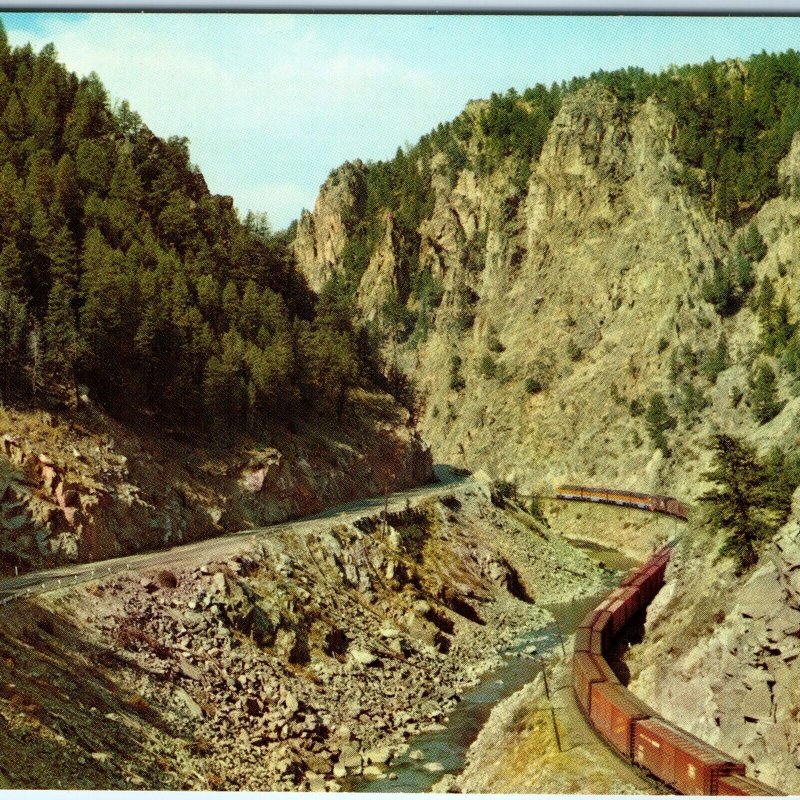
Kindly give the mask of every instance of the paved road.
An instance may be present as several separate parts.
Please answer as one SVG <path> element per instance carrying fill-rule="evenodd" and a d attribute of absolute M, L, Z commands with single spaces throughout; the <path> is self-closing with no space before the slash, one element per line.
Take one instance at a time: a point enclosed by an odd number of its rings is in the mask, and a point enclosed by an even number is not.
<path fill-rule="evenodd" d="M 89 581 L 103 576 L 134 570 L 162 567 L 176 568 L 231 556 L 235 554 L 244 540 L 255 541 L 287 530 L 308 533 L 321 527 L 320 522 L 339 517 L 343 523 L 352 521 L 370 511 L 381 511 L 387 500 L 383 496 L 360 500 L 338 506 L 308 517 L 261 528 L 242 531 L 157 551 L 114 558 L 103 561 L 72 565 L 34 572 L 0 580 L 0 605 L 18 598 Z M 434 468 L 438 483 L 395 493 L 389 496 L 389 511 L 397 511 L 406 507 L 406 502 L 446 494 L 467 479 L 446 465 L 438 465 Z"/>

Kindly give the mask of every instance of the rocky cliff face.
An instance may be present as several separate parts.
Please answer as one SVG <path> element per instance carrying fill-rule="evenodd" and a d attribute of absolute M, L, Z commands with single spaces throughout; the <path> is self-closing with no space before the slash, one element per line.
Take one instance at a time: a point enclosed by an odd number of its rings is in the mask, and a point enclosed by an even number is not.
<path fill-rule="evenodd" d="M 295 244 L 295 252 L 298 263 L 303 264 L 305 275 L 312 290 L 317 291 L 332 277 L 340 266 L 344 249 L 348 239 L 348 227 L 362 213 L 366 190 L 364 179 L 364 165 L 357 160 L 333 171 L 321 188 L 313 214 L 305 210 L 298 222 Z"/>
<path fill-rule="evenodd" d="M 724 320 L 703 300 L 701 286 L 713 267 L 731 254 L 738 233 L 710 216 L 686 183 L 705 179 L 679 162 L 672 149 L 677 127 L 669 112 L 652 100 L 633 108 L 621 105 L 606 88 L 590 84 L 564 100 L 523 190 L 515 189 L 513 157 L 486 175 L 468 167 L 455 171 L 447 153 L 436 153 L 430 163 L 431 214 L 419 224 L 418 269 L 442 287 L 441 301 L 432 312 L 428 336 L 417 336 L 390 352 L 414 380 L 425 403 L 420 430 L 439 460 L 481 469 L 527 486 L 547 487 L 564 478 L 635 485 L 643 489 L 670 490 L 691 497 L 706 463 L 704 442 L 715 427 L 774 441 L 800 408 L 792 395 L 782 415 L 759 431 L 745 404 L 731 402 L 731 392 L 746 390 L 753 360 L 752 343 L 760 327 L 748 307 Z M 786 195 L 766 203 L 754 220 L 770 249 L 755 267 L 757 280 L 768 274 L 775 282 L 778 296 L 797 297 L 796 247 L 798 144 L 780 166 Z M 319 258 L 321 238 L 309 245 L 312 230 L 344 230 L 338 221 L 354 207 L 349 192 L 338 206 L 330 178 L 321 192 L 317 212 L 301 219 L 296 250 L 300 265 L 312 283 L 345 268 L 340 258 Z M 648 439 L 643 420 L 631 414 L 631 403 L 645 405 L 654 392 L 662 391 L 677 413 L 685 382 L 695 383 L 709 403 L 702 413 L 679 414 L 669 465 Z M 365 319 L 379 318 L 386 296 L 398 286 L 398 248 L 389 223 L 362 277 L 357 299 Z M 725 331 L 733 363 L 713 385 L 696 374 L 680 374 L 687 360 L 697 363 Z M 465 148 L 479 154 L 482 144 L 477 127 Z M 337 187 L 352 181 L 352 165 L 343 166 Z M 408 309 L 419 314 L 419 301 L 411 294 Z M 465 113 L 467 120 L 481 111 L 477 104 Z M 672 361 L 678 363 L 678 376 L 669 376 Z"/>
<path fill-rule="evenodd" d="M 271 441 L 242 440 L 230 448 L 215 449 L 179 442 L 121 425 L 90 404 L 68 415 L 0 410 L 0 509 L 2 570 L 108 558 L 265 525 L 315 512 L 354 499 L 423 484 L 434 479 L 430 451 L 407 425 L 407 412 L 400 412 L 384 395 L 371 398 L 378 410 L 370 412 L 364 396 L 359 420 L 346 421 L 335 431 L 310 424 L 298 433 L 276 434 Z"/>

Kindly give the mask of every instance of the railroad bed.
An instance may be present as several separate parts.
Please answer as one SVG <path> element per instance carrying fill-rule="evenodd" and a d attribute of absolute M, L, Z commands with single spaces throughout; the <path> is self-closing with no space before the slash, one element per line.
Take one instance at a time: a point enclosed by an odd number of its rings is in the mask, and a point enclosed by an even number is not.
<path fill-rule="evenodd" d="M 572 666 L 573 689 L 580 707 L 592 726 L 611 747 L 626 759 L 638 765 L 681 794 L 754 796 L 779 795 L 784 793 L 745 775 L 745 765 L 667 721 L 624 687 L 605 658 L 621 631 L 632 617 L 645 609 L 663 586 L 672 547 L 668 545 L 657 551 L 640 567 L 628 574 L 617 589 L 585 617 L 575 633 Z M 559 499 L 609 503 L 663 513 L 683 519 L 687 519 L 689 507 L 674 498 L 601 488 L 561 486 L 555 494 Z"/>

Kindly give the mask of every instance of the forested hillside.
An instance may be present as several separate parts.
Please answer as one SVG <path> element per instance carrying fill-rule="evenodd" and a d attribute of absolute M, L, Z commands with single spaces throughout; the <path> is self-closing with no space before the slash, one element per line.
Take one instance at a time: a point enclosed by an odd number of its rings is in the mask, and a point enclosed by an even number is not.
<path fill-rule="evenodd" d="M 272 234 L 262 219 L 250 215 L 241 223 L 229 197 L 211 195 L 198 168 L 190 163 L 186 138 L 158 139 L 125 101 L 112 107 L 97 75 L 80 79 L 59 63 L 52 44 L 36 55 L 29 45 L 12 50 L 0 29 L 0 403 L 72 404 L 81 385 L 117 416 L 155 411 L 165 422 L 184 430 L 213 419 L 219 428 L 256 431 L 302 414 L 313 405 L 322 415 L 341 415 L 348 389 L 362 380 L 368 359 L 345 309 L 323 298 L 316 305 L 301 276 L 295 271 L 285 237 Z"/>

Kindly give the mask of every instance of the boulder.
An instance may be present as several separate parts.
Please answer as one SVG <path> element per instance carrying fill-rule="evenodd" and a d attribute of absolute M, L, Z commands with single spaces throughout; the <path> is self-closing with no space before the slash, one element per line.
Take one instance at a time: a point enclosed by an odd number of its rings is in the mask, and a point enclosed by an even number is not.
<path fill-rule="evenodd" d="M 376 748 L 369 750 L 364 753 L 364 759 L 369 764 L 385 764 L 391 759 L 391 751 L 386 746 L 381 748 Z"/>
<path fill-rule="evenodd" d="M 189 712 L 190 716 L 196 719 L 202 719 L 204 714 L 204 713 L 201 707 L 185 690 L 180 687 L 174 689 L 173 695 L 186 709 Z"/>
<path fill-rule="evenodd" d="M 369 650 L 356 648 L 349 651 L 349 660 L 353 663 L 365 666 L 370 666 L 375 664 L 378 660 L 378 657 Z"/>

